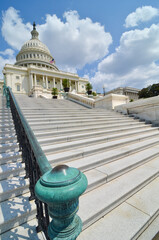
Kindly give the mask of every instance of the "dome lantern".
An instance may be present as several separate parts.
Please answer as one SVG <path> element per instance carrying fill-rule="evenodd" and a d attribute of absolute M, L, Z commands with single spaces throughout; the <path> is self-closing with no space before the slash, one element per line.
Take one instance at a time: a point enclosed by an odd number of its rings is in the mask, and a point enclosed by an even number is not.
<path fill-rule="evenodd" d="M 32 39 L 38 39 L 39 34 L 36 30 L 36 25 L 34 21 L 33 26 L 33 30 L 31 31 Z"/>

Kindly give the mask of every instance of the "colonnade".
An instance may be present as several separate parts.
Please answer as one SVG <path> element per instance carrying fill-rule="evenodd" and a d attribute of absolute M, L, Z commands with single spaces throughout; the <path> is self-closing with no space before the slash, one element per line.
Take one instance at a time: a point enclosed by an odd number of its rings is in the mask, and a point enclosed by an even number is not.
<path fill-rule="evenodd" d="M 51 85 L 51 89 L 53 86 L 53 88 L 57 87 L 58 88 L 56 83 L 58 82 L 58 85 L 60 89 L 57 90 L 59 90 L 63 89 L 62 80 L 62 78 L 58 79 L 54 77 L 50 76 L 37 74 L 33 73 L 30 73 L 30 77 L 29 75 L 30 81 L 29 80 L 30 84 L 30 89 L 34 88 L 32 87 L 34 86 L 38 86 L 40 81 L 41 83 L 40 85 L 44 86 L 42 87 L 48 89 L 50 89 L 49 84 L 52 83 Z M 70 91 L 74 90 L 72 88 L 72 84 L 71 84 L 72 82 L 75 86 L 75 90 L 78 91 L 78 81 L 76 80 L 69 80 L 70 87 Z M 40 76 L 40 80 L 38 79 L 37 75 Z M 42 81 L 41 79 L 42 77 Z"/>

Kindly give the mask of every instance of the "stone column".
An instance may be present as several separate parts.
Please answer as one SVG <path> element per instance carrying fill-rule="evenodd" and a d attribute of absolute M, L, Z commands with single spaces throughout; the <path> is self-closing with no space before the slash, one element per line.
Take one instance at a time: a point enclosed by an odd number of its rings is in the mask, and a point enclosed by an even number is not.
<path fill-rule="evenodd" d="M 61 78 L 60 81 L 60 90 L 63 89 L 62 80 Z"/>
<path fill-rule="evenodd" d="M 69 80 L 70 90 L 71 91 L 72 91 L 71 86 L 71 80 Z"/>
<path fill-rule="evenodd" d="M 35 86 L 37 86 L 36 74 L 34 74 L 34 78 Z"/>
<path fill-rule="evenodd" d="M 75 81 L 75 89 L 77 93 L 78 91 L 78 83 L 79 82 Z"/>
<path fill-rule="evenodd" d="M 55 88 L 55 78 L 53 78 L 53 88 Z"/>
<path fill-rule="evenodd" d="M 48 77 L 46 75 L 46 89 L 48 89 Z"/>
<path fill-rule="evenodd" d="M 45 88 L 46 87 L 45 80 L 44 74 L 43 76 L 43 88 Z"/>
<path fill-rule="evenodd" d="M 33 74 L 30 73 L 30 91 L 33 87 Z"/>

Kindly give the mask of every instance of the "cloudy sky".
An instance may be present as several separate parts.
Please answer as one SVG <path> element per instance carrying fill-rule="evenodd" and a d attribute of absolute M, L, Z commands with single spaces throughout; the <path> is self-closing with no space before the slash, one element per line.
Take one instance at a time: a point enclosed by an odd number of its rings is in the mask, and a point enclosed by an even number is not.
<path fill-rule="evenodd" d="M 142 88 L 154 83 L 159 83 L 159 0 L 101 0 L 97 1 L 93 0 L 37 0 L 33 1 L 29 0 L 25 1 L 12 0 L 2 0 L 0 4 L 0 26 L 1 30 L 0 39 L 0 78 L 2 78 L 2 70 L 5 63 L 14 63 L 16 55 L 25 41 L 31 38 L 30 32 L 32 29 L 32 22 L 36 22 L 40 40 L 48 46 L 52 55 L 55 59 L 57 67 L 64 71 L 74 72 L 78 73 L 80 77 L 87 77 L 92 82 L 94 90 L 101 92 L 104 85 L 107 91 L 120 86 L 128 86 L 138 88 Z"/>

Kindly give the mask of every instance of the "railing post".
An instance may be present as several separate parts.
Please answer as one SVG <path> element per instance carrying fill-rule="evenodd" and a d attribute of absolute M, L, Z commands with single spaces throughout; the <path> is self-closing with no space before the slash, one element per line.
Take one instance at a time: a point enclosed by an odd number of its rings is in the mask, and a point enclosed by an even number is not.
<path fill-rule="evenodd" d="M 49 214 L 52 219 L 51 223 L 49 225 L 48 229 L 48 233 L 50 240 L 75 240 L 80 233 L 82 229 L 82 223 L 80 217 L 76 214 L 78 210 L 79 200 L 79 196 L 86 190 L 87 186 L 87 180 L 86 176 L 77 169 L 69 167 L 65 165 L 59 165 L 44 174 L 38 181 L 35 187 L 35 193 L 37 197 L 48 205 Z"/>

